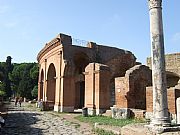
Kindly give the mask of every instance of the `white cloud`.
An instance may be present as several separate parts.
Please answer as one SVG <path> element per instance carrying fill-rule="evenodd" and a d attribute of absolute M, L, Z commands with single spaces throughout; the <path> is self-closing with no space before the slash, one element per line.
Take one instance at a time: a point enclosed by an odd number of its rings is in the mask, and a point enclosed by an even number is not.
<path fill-rule="evenodd" d="M 172 38 L 173 43 L 174 42 L 176 42 L 180 41 L 180 32 L 176 33 L 175 33 Z"/>

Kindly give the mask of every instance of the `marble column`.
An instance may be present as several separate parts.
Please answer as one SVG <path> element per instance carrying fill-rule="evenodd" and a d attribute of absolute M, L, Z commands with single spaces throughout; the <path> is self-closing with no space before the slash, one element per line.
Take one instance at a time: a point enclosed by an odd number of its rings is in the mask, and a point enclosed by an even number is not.
<path fill-rule="evenodd" d="M 152 68 L 153 88 L 153 117 L 151 123 L 151 124 L 155 126 L 169 126 L 170 124 L 170 120 L 168 112 L 167 94 L 166 81 L 165 64 L 164 45 L 163 25 L 162 16 L 162 0 L 148 0 L 149 4 L 150 22 L 151 43 Z"/>

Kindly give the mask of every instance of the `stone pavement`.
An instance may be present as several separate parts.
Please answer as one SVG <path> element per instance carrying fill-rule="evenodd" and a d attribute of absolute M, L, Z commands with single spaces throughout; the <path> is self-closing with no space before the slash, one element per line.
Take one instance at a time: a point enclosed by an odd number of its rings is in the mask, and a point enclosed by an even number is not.
<path fill-rule="evenodd" d="M 15 107 L 12 105 L 9 106 L 8 113 L 6 120 L 6 124 L 4 128 L 0 131 L 0 135 L 79 135 L 84 134 L 88 135 L 94 134 L 90 131 L 81 131 L 77 125 L 78 124 L 73 124 L 69 122 L 64 118 L 60 116 L 55 115 L 55 113 L 51 112 L 43 112 L 35 110 L 32 110 L 25 106 L 25 104 L 24 102 L 22 107 Z"/>

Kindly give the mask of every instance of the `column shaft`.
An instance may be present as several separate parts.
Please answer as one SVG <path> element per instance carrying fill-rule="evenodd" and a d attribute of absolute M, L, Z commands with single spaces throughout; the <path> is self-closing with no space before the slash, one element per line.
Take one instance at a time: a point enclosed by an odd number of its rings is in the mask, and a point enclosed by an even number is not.
<path fill-rule="evenodd" d="M 166 126 L 170 124 L 169 119 L 168 108 L 167 97 L 166 78 L 165 64 L 164 45 L 163 25 L 162 18 L 162 10 L 161 6 L 162 0 L 149 0 L 150 16 L 150 25 L 151 39 L 151 43 L 152 67 L 153 89 L 153 119 L 151 124 L 155 125 L 159 125 Z"/>

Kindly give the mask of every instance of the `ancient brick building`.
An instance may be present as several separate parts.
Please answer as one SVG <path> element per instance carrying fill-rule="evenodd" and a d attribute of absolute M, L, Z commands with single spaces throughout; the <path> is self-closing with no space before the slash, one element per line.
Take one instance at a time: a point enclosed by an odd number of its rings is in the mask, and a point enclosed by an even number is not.
<path fill-rule="evenodd" d="M 86 46 L 73 45 L 71 36 L 60 34 L 58 36 L 48 43 L 45 46 L 39 53 L 37 57 L 40 67 L 38 89 L 38 100 L 42 99 L 48 109 L 54 109 L 55 111 L 68 112 L 72 112 L 76 109 L 87 107 L 89 115 L 94 113 L 101 114 L 114 105 L 116 115 L 123 114 L 120 112 L 124 112 L 123 107 L 127 112 L 126 108 L 134 109 L 135 115 L 138 114 L 141 118 L 144 114 L 144 111 L 136 114 L 136 110 L 145 110 L 148 112 L 152 112 L 152 84 L 151 61 L 150 57 L 147 60 L 147 66 L 138 64 L 135 57 L 131 52 L 113 47 L 98 45 L 92 42 L 88 42 Z M 167 82 L 168 92 L 168 101 L 169 111 L 173 114 L 175 114 L 176 110 L 175 102 L 177 97 L 180 97 L 180 88 L 178 84 L 180 77 L 180 52 L 179 53 L 166 55 Z"/>
<path fill-rule="evenodd" d="M 90 42 L 85 46 L 73 45 L 71 36 L 60 34 L 58 36 L 48 43 L 45 46 L 39 53 L 37 57 L 40 66 L 39 71 L 39 75 L 38 100 L 42 99 L 47 107 L 55 110 L 56 111 L 67 112 L 71 112 L 78 108 L 87 107 L 90 111 L 94 109 L 98 114 L 105 110 L 110 108 L 114 104 L 115 98 L 114 91 L 115 77 L 121 77 L 125 75 L 127 70 L 136 65 L 136 58 L 131 52 L 120 49 L 114 47 L 110 47 L 101 45 L 97 45 L 96 43 Z"/>
<path fill-rule="evenodd" d="M 168 105 L 169 112 L 172 114 L 176 114 L 176 100 L 179 96 L 180 98 L 180 53 L 176 53 L 172 54 L 167 54 L 165 57 L 166 65 L 166 69 L 167 87 Z M 153 92 L 152 87 L 147 87 L 146 92 L 146 111 L 150 113 L 152 112 L 153 102 L 153 97 L 152 99 Z M 147 64 L 151 69 L 151 58 L 147 58 Z"/>

